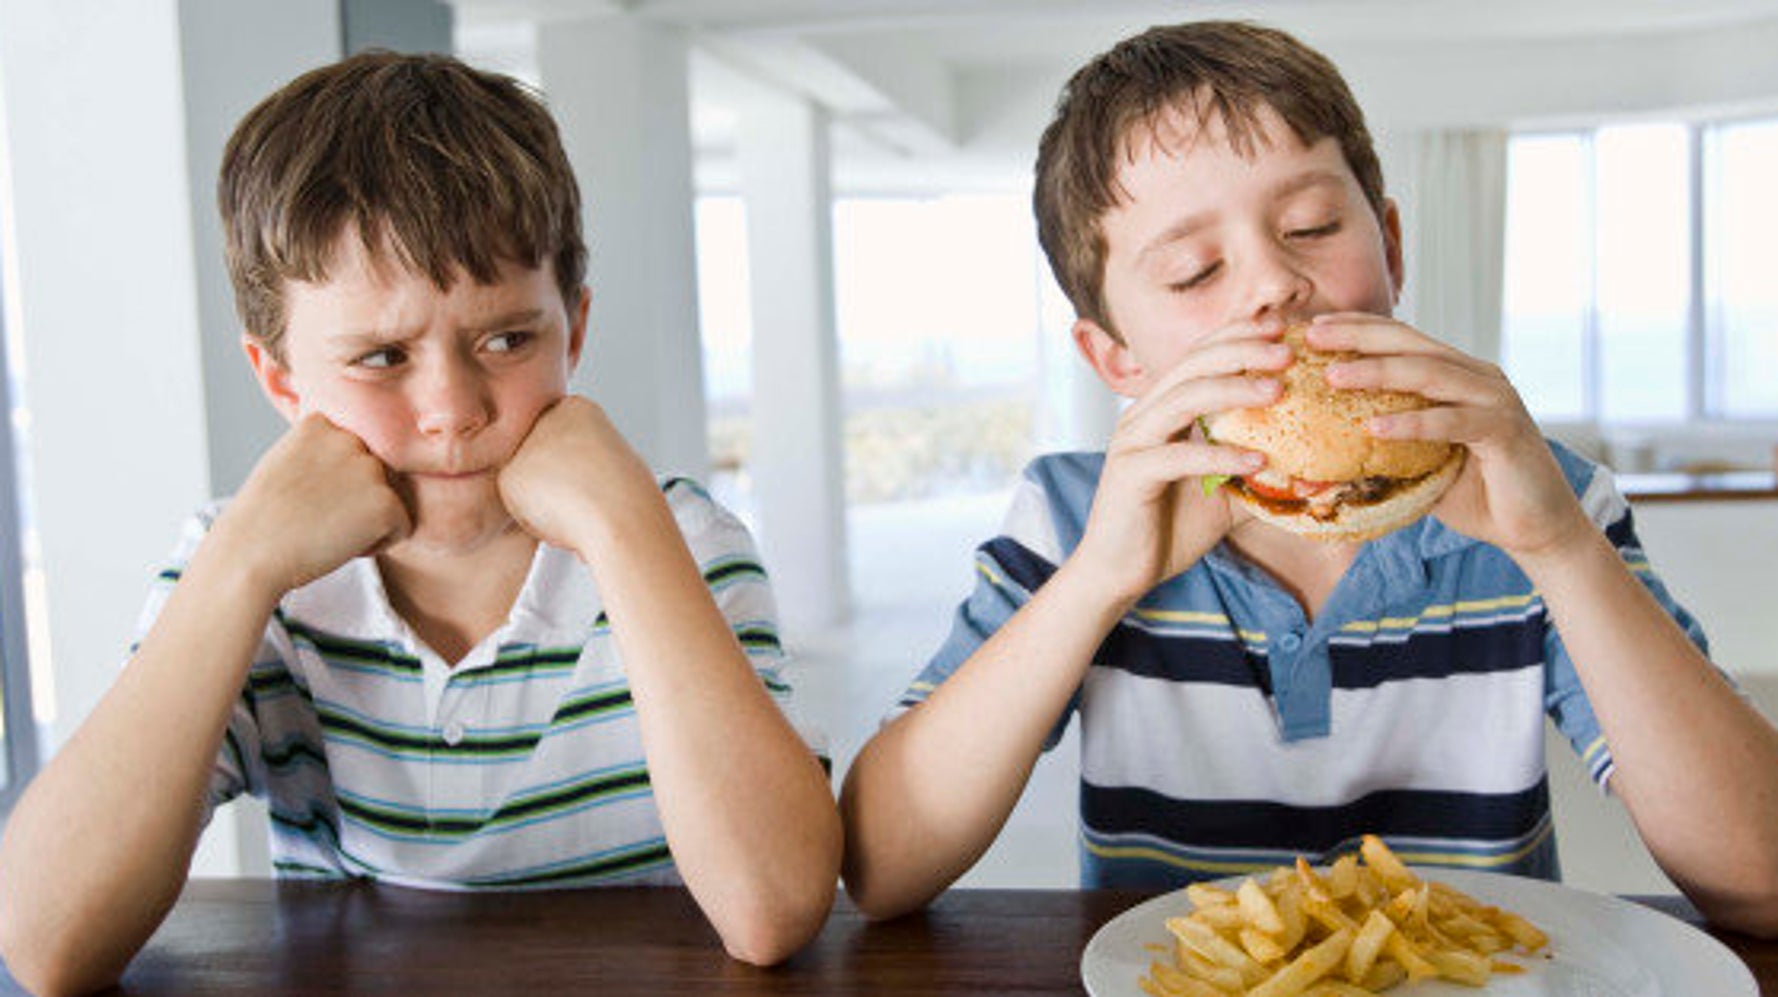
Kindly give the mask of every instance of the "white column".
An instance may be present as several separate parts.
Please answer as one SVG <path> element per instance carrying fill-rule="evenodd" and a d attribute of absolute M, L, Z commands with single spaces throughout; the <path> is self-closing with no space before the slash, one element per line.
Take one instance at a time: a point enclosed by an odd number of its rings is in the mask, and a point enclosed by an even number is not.
<path fill-rule="evenodd" d="M 737 101 L 739 169 L 747 219 L 753 335 L 752 465 L 760 539 L 787 626 L 823 627 L 843 620 L 849 612 L 841 403 L 834 312 L 827 113 L 806 98 L 756 89 Z"/>
<path fill-rule="evenodd" d="M 182 0 L 180 5 L 186 149 L 206 399 L 211 491 L 218 495 L 232 494 L 286 426 L 262 396 L 238 343 L 241 330 L 223 254 L 223 236 L 214 192 L 223 149 L 236 124 L 255 104 L 298 75 L 342 56 L 339 0 Z"/>
<path fill-rule="evenodd" d="M 593 295 L 588 348 L 573 386 L 604 405 L 631 443 L 660 471 L 707 477 L 708 453 L 693 244 L 692 152 L 689 129 L 688 46 L 682 30 L 625 16 L 546 21 L 537 26 L 537 70 L 581 186 Z"/>

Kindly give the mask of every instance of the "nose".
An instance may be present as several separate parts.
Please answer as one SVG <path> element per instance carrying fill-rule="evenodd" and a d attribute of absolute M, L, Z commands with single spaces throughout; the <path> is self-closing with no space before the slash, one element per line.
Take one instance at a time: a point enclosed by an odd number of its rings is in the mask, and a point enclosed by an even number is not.
<path fill-rule="evenodd" d="M 1248 318 L 1255 320 L 1278 317 L 1287 318 L 1304 314 L 1314 294 L 1314 284 L 1288 247 L 1272 243 L 1260 247 L 1251 258 L 1249 278 L 1249 300 L 1245 309 Z"/>
<path fill-rule="evenodd" d="M 427 436 L 461 437 L 470 435 L 487 425 L 492 415 L 491 401 L 479 371 L 471 361 L 455 356 L 434 356 L 412 380 L 412 402 L 419 432 Z"/>

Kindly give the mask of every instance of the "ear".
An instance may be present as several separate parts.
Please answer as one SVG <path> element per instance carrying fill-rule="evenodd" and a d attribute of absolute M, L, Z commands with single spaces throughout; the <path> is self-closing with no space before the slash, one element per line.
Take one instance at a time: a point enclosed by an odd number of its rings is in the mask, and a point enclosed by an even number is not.
<path fill-rule="evenodd" d="M 592 294 L 590 288 L 583 285 L 576 305 L 569 315 L 570 326 L 568 347 L 569 369 L 570 374 L 576 370 L 583 354 Z"/>
<path fill-rule="evenodd" d="M 1393 198 L 1385 198 L 1381 219 L 1383 236 L 1385 241 L 1386 262 L 1393 288 L 1395 302 L 1398 303 L 1405 283 L 1405 268 L 1402 245 L 1402 231 L 1399 207 Z"/>
<path fill-rule="evenodd" d="M 1092 319 L 1078 318 L 1073 325 L 1072 332 L 1077 347 L 1082 356 L 1109 388 L 1118 395 L 1130 398 L 1140 395 L 1146 379 L 1146 370 L 1122 339 Z"/>
<path fill-rule="evenodd" d="M 260 388 L 274 408 L 289 422 L 294 423 L 301 415 L 301 399 L 293 384 L 289 369 L 261 340 L 249 334 L 242 334 L 241 343 Z"/>

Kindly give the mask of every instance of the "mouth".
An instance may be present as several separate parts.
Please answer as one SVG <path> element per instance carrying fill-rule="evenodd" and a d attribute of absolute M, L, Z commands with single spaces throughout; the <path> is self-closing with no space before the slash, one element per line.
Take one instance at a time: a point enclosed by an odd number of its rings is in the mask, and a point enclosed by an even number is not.
<path fill-rule="evenodd" d="M 418 471 L 408 472 L 407 476 L 412 479 L 426 481 L 457 482 L 472 481 L 486 478 L 493 473 L 491 469 L 470 471 Z"/>

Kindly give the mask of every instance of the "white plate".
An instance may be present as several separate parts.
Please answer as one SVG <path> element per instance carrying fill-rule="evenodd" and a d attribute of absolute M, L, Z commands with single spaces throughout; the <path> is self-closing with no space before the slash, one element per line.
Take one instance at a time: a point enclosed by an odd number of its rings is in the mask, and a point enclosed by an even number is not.
<path fill-rule="evenodd" d="M 1759 997 L 1753 975 L 1734 953 L 1704 932 L 1659 911 L 1613 897 L 1571 889 L 1547 881 L 1497 874 L 1445 869 L 1415 870 L 1427 878 L 1444 882 L 1488 904 L 1505 907 L 1526 917 L 1550 936 L 1550 957 L 1515 958 L 1529 970 L 1523 975 L 1497 975 L 1484 990 L 1433 981 L 1398 990 L 1406 997 L 1455 997 L 1482 993 L 1501 997 Z M 1106 923 L 1088 943 L 1081 960 L 1082 979 L 1091 997 L 1146 997 L 1137 982 L 1157 956 L 1146 944 L 1171 945 L 1173 939 L 1163 924 L 1166 918 L 1187 913 L 1193 908 L 1182 890 L 1141 903 Z"/>

